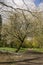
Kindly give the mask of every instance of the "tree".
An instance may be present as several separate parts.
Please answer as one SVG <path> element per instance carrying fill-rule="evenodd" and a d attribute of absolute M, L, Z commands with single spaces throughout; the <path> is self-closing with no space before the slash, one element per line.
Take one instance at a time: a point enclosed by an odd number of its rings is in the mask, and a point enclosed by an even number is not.
<path fill-rule="evenodd" d="M 6 32 L 7 37 L 10 33 L 11 38 L 13 36 L 12 40 L 14 38 L 15 38 L 19 40 L 20 42 L 20 44 L 17 50 L 15 51 L 18 52 L 20 48 L 21 48 L 24 41 L 26 37 L 30 35 L 31 36 L 33 37 L 37 35 L 39 31 L 39 27 L 37 30 L 38 22 L 40 21 L 38 16 L 37 15 L 36 16 L 34 12 L 33 14 L 33 12 L 29 10 L 28 5 L 27 6 L 24 0 L 23 1 L 24 5 L 28 8 L 27 9 L 17 8 L 14 7 L 6 4 L 5 2 L 1 1 L 0 0 L 0 4 L 3 4 L 1 5 L 8 7 L 6 8 L 11 8 L 13 10 L 10 11 L 2 10 L 5 12 L 11 13 L 11 15 L 9 15 L 9 18 L 11 22 L 11 28 L 10 29 L 6 28 L 7 34 Z M 17 7 L 17 4 L 12 0 L 12 1 Z M 32 22 L 31 17 L 33 17 L 33 21 Z M 30 15 L 30 19 L 29 17 Z M 12 12 L 13 11 L 13 14 Z M 34 23 L 34 21 L 35 21 L 35 22 Z"/>

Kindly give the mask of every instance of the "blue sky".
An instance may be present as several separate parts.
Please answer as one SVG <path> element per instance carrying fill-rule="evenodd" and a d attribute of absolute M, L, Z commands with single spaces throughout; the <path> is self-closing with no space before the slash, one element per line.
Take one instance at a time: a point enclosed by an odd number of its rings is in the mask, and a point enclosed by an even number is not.
<path fill-rule="evenodd" d="M 35 0 L 34 2 L 36 6 L 40 6 L 38 5 L 43 2 L 43 0 Z"/>

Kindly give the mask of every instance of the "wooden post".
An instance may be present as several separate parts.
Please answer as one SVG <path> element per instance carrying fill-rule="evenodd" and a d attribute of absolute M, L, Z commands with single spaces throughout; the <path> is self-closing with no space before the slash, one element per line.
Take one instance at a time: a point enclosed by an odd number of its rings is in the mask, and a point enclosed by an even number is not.
<path fill-rule="evenodd" d="M 0 14 L 0 42 L 1 40 L 1 35 L 2 23 L 2 18 Z"/>

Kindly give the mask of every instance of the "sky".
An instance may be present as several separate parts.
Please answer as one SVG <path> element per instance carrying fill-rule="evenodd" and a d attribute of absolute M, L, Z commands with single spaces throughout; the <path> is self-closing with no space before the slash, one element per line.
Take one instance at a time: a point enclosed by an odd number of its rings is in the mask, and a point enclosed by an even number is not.
<path fill-rule="evenodd" d="M 39 9 L 40 11 L 43 10 L 43 0 L 24 0 L 25 2 L 28 6 L 30 10 L 34 10 Z M 23 5 L 26 9 L 25 4 L 24 6 L 22 0 L 14 0 L 15 2 L 16 3 L 20 6 L 18 7 L 22 7 L 23 9 Z"/>
<path fill-rule="evenodd" d="M 34 10 L 38 9 L 43 10 L 43 0 L 24 0 L 26 4 L 26 5 L 24 5 L 23 0 L 14 0 L 14 1 L 17 5 L 17 6 L 13 4 L 15 3 L 12 3 L 12 0 L 0 0 L 0 1 L 4 1 L 7 5 L 10 5 L 16 8 L 16 7 L 19 8 L 26 8 L 24 9 L 28 8 L 25 6 L 27 5 L 30 10 Z"/>
<path fill-rule="evenodd" d="M 35 0 L 34 2 L 36 6 L 39 6 L 40 4 L 41 2 L 42 4 L 43 0 Z"/>
<path fill-rule="evenodd" d="M 26 5 L 28 6 L 29 10 L 34 11 L 38 10 L 39 11 L 43 11 L 43 0 L 24 0 Z M 15 8 L 22 8 L 26 9 L 27 7 L 24 5 L 23 0 L 14 0 L 14 2 L 18 5 L 14 5 L 14 3 L 12 3 L 12 0 L 0 0 L 1 1 L 6 3 L 6 4 L 11 6 Z M 7 10 L 9 10 L 5 7 L 2 8 Z M 5 13 L 3 14 L 2 12 L 3 16 Z M 6 16 L 3 17 L 6 18 Z M 7 20 L 5 19 L 4 19 L 5 21 Z M 0 6 L 1 8 L 1 4 Z M 0 9 L 0 11 L 1 11 L 1 10 Z"/>
<path fill-rule="evenodd" d="M 28 4 L 28 8 L 31 10 L 35 10 L 38 9 L 43 10 L 43 0 L 24 0 L 26 4 L 27 6 Z M 23 0 L 14 0 L 14 2 L 18 5 L 14 7 L 26 8 L 26 7 L 23 2 Z M 9 3 L 11 1 L 12 3 L 12 0 L 7 0 Z M 13 3 L 12 4 L 13 6 Z"/>

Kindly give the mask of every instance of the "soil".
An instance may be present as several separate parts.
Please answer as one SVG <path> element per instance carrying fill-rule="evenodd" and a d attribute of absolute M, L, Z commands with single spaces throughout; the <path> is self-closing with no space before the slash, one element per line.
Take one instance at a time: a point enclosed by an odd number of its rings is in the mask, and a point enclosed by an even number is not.
<path fill-rule="evenodd" d="M 43 53 L 39 52 L 37 52 L 30 50 L 25 51 L 27 52 L 19 53 L 21 52 L 16 53 L 12 52 L 0 51 L 0 65 L 43 65 Z"/>

